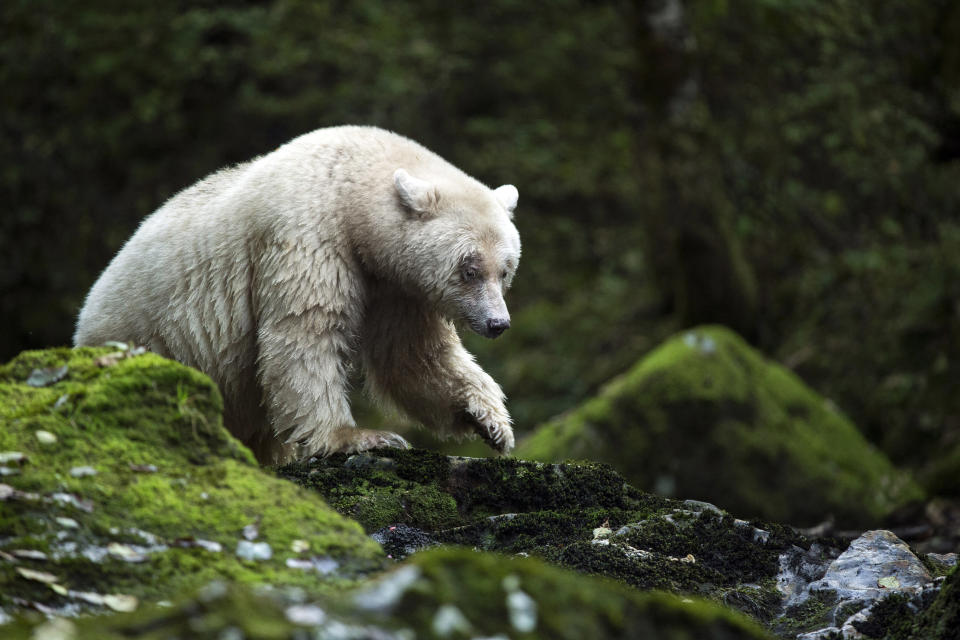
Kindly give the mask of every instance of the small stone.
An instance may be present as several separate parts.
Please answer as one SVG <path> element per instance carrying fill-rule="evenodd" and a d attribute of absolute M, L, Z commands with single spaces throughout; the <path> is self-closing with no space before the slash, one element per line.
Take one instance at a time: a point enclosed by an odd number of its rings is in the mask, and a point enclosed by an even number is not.
<path fill-rule="evenodd" d="M 37 439 L 41 444 L 47 445 L 51 445 L 57 443 L 57 437 L 52 433 L 48 431 L 42 430 L 38 430 L 34 433 Z"/>
<path fill-rule="evenodd" d="M 64 618 L 52 618 L 37 626 L 33 631 L 31 636 L 31 640 L 72 640 L 77 637 L 77 627 L 73 622 Z"/>
<path fill-rule="evenodd" d="M 247 525 L 243 527 L 242 534 L 245 539 L 249 541 L 253 541 L 258 537 L 259 533 L 259 529 L 257 525 L 252 523 Z"/>
<path fill-rule="evenodd" d="M 18 475 L 21 470 L 5 466 L 0 466 L 0 476 L 7 476 Z"/>
<path fill-rule="evenodd" d="M 446 638 L 456 633 L 459 635 L 469 635 L 472 630 L 472 626 L 459 608 L 451 604 L 444 604 L 438 608 L 434 615 L 432 622 L 432 628 L 435 635 L 441 638 Z"/>
<path fill-rule="evenodd" d="M 511 591 L 507 596 L 507 605 L 509 617 L 512 626 L 520 633 L 530 633 L 536 628 L 537 620 L 537 604 L 529 595 L 520 590 Z"/>
<path fill-rule="evenodd" d="M 131 612 L 137 609 L 138 604 L 138 600 L 135 596 L 122 594 L 111 594 L 103 597 L 104 604 L 111 609 L 118 612 Z"/>
<path fill-rule="evenodd" d="M 330 556 L 320 556 L 312 558 L 312 562 L 314 567 L 320 574 L 325 575 L 331 574 L 339 568 L 339 562 Z"/>
<path fill-rule="evenodd" d="M 35 387 L 43 387 L 51 385 L 63 379 L 68 374 L 68 367 L 65 365 L 57 368 L 52 367 L 33 369 L 26 381 L 27 385 Z"/>
<path fill-rule="evenodd" d="M 12 464 L 10 463 L 22 464 L 27 460 L 27 456 L 21 452 L 17 451 L 5 451 L 0 453 L 0 464 Z"/>
<path fill-rule="evenodd" d="M 265 542 L 254 542 L 247 540 L 240 540 L 237 545 L 236 554 L 239 558 L 250 560 L 269 560 L 272 556 L 272 550 L 269 544 Z"/>
<path fill-rule="evenodd" d="M 950 553 L 944 554 L 934 553 L 930 553 L 925 557 L 934 564 L 944 568 L 949 568 L 956 567 L 958 563 L 958 558 L 957 553 Z"/>
<path fill-rule="evenodd" d="M 285 562 L 287 567 L 293 569 L 308 570 L 312 570 L 314 565 L 312 561 L 307 559 L 292 558 L 288 558 Z"/>
<path fill-rule="evenodd" d="M 218 553 L 222 551 L 222 545 L 218 542 L 201 539 L 197 539 L 195 542 L 195 546 L 206 550 L 210 552 Z"/>
<path fill-rule="evenodd" d="M 327 617 L 325 611 L 319 607 L 314 605 L 294 605 L 285 609 L 285 614 L 288 621 L 294 624 L 305 626 L 318 626 L 323 624 Z"/>
<path fill-rule="evenodd" d="M 354 603 L 360 610 L 388 612 L 397 604 L 404 594 L 419 578 L 421 574 L 420 568 L 412 565 L 407 565 L 399 568 L 382 577 L 371 586 L 362 590 L 354 596 Z"/>
<path fill-rule="evenodd" d="M 89 513 L 93 511 L 94 506 L 92 501 L 79 498 L 71 494 L 60 492 L 58 492 L 51 495 L 51 498 L 56 501 L 61 503 L 68 504 L 76 508 Z"/>
<path fill-rule="evenodd" d="M 717 506 L 711 503 L 697 500 L 688 499 L 683 501 L 683 505 L 687 508 L 693 511 L 700 512 L 708 511 L 721 516 L 725 513 Z"/>
<path fill-rule="evenodd" d="M 97 470 L 90 466 L 78 466 L 70 469 L 70 476 L 77 478 L 92 476 L 96 475 L 98 473 Z"/>
<path fill-rule="evenodd" d="M 77 521 L 71 518 L 65 517 L 56 517 L 55 520 L 60 526 L 67 528 L 79 528 L 79 525 Z"/>
<path fill-rule="evenodd" d="M 24 549 L 16 549 L 10 551 L 11 554 L 17 557 L 34 560 L 48 560 L 47 555 L 43 552 L 38 550 Z"/>

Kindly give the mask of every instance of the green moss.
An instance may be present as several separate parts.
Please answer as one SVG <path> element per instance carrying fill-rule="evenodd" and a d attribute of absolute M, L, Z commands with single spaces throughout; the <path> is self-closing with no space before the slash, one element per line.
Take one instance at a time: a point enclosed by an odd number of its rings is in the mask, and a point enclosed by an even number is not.
<path fill-rule="evenodd" d="M 937 598 L 918 618 L 910 636 L 910 640 L 954 640 L 957 636 L 957 631 L 960 627 L 960 572 L 955 568 L 945 581 Z M 891 635 L 889 640 L 901 640 L 897 636 Z"/>
<path fill-rule="evenodd" d="M 671 501 L 638 491 L 625 483 L 623 477 L 607 465 L 588 463 L 549 465 L 506 458 L 494 459 L 451 458 L 429 451 L 416 449 L 404 451 L 390 449 L 351 456 L 336 455 L 313 463 L 294 463 L 278 468 L 279 474 L 319 493 L 340 512 L 358 520 L 369 533 L 389 524 L 407 524 L 431 531 L 469 525 L 479 520 L 507 513 L 550 512 L 574 509 L 590 514 L 590 518 L 580 518 L 591 530 L 610 516 L 625 518 L 621 513 L 644 514 L 670 507 Z"/>
<path fill-rule="evenodd" d="M 894 508 L 922 495 L 917 486 L 870 445 L 844 416 L 784 368 L 765 359 L 735 334 L 721 327 L 702 327 L 671 338 L 577 409 L 544 425 L 518 447 L 517 455 L 542 461 L 573 457 L 606 461 L 624 472 L 629 480 L 641 487 L 713 502 L 733 511 L 783 522 L 810 524 L 832 512 L 842 523 L 872 523 Z"/>
<path fill-rule="evenodd" d="M 49 559 L 0 563 L 0 607 L 9 608 L 16 597 L 58 608 L 74 601 L 22 576 L 15 569 L 30 568 L 55 574 L 58 583 L 75 591 L 132 594 L 147 600 L 163 598 L 216 577 L 244 582 L 316 584 L 317 572 L 288 568 L 284 562 L 292 557 L 330 556 L 337 560 L 344 577 L 380 566 L 382 553 L 355 523 L 346 520 L 317 498 L 256 468 L 252 455 L 222 427 L 222 402 L 216 386 L 200 372 L 151 354 L 122 358 L 111 366 L 96 366 L 95 359 L 111 352 L 103 349 L 57 349 L 23 354 L 0 369 L 0 451 L 20 451 L 28 457 L 15 474 L 1 480 L 19 493 L 0 503 L 0 550 L 29 549 L 45 552 Z M 234 554 L 244 526 L 257 524 L 259 542 L 269 543 L 274 556 L 268 561 L 244 561 Z M 67 366 L 67 377 L 49 386 L 36 388 L 23 384 L 34 368 Z M 129 562 L 106 550 L 111 543 L 148 547 L 141 562 Z M 218 543 L 223 549 L 218 553 L 195 546 L 195 539 Z M 310 551 L 297 553 L 290 550 L 294 539 L 308 542 Z M 39 429 L 53 434 L 57 441 L 44 445 L 36 435 Z M 75 467 L 93 467 L 95 475 L 70 474 Z"/>
<path fill-rule="evenodd" d="M 609 581 L 581 576 L 531 559 L 519 559 L 458 549 L 446 549 L 419 553 L 407 566 L 347 593 L 322 595 L 303 590 L 253 589 L 242 586 L 211 585 L 167 608 L 148 608 L 133 614 L 75 620 L 77 640 L 154 639 L 181 637 L 219 639 L 226 637 L 290 639 L 310 637 L 407 638 L 466 638 L 487 637 L 580 639 L 585 638 L 669 638 L 673 640 L 757 640 L 770 637 L 754 623 L 726 608 L 707 601 L 658 593 L 641 594 Z M 32 635 L 34 626 L 22 622 L 4 628 L 5 638 L 24 640 Z M 296 615 L 298 610 L 315 616 L 313 624 Z"/>
<path fill-rule="evenodd" d="M 904 594 L 895 594 L 887 597 L 872 606 L 869 619 L 865 621 L 856 621 L 852 623 L 854 628 L 868 638 L 880 639 L 885 637 L 896 638 L 907 638 L 912 627 L 916 614 L 915 610 L 910 604 L 911 598 Z"/>
<path fill-rule="evenodd" d="M 609 578 L 643 590 L 659 589 L 687 595 L 703 596 L 743 611 L 761 621 L 772 620 L 779 611 L 781 597 L 775 584 L 780 554 L 794 547 L 809 547 L 809 542 L 788 527 L 761 522 L 747 523 L 709 509 L 641 492 L 625 482 L 623 477 L 607 465 L 592 463 L 548 464 L 510 459 L 447 458 L 430 451 L 413 449 L 407 451 L 381 450 L 350 457 L 342 456 L 279 468 L 279 472 L 319 492 L 346 514 L 360 518 L 369 532 L 399 522 L 423 530 L 433 541 L 504 553 L 531 555 L 568 569 Z M 446 496 L 446 500 L 422 500 L 432 507 L 419 512 L 410 508 L 412 494 Z M 595 539 L 594 530 L 602 526 L 610 530 L 606 541 Z M 407 470 L 429 470 L 412 477 Z"/>
<path fill-rule="evenodd" d="M 472 636 L 509 632 L 510 637 L 579 638 L 640 638 L 644 637 L 695 638 L 767 638 L 759 627 L 726 608 L 704 601 L 656 593 L 642 594 L 622 588 L 614 583 L 575 575 L 531 559 L 513 558 L 454 549 L 444 549 L 417 554 L 411 562 L 421 571 L 421 578 L 405 592 L 395 608 L 396 615 L 416 629 L 428 628 L 439 605 L 453 605 L 463 613 L 470 624 Z M 510 590 L 519 590 L 531 597 L 536 604 L 536 630 L 526 634 L 511 628 L 507 595 Z"/>
<path fill-rule="evenodd" d="M 797 634 L 832 626 L 833 621 L 831 615 L 837 602 L 836 592 L 829 590 L 812 592 L 809 598 L 802 603 L 788 608 L 782 617 L 777 620 L 773 631 L 782 637 L 793 637 Z"/>

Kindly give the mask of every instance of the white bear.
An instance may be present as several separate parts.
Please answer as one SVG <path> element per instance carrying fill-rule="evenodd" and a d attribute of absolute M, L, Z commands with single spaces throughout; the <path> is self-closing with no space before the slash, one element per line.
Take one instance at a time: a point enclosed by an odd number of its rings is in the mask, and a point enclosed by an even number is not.
<path fill-rule="evenodd" d="M 79 315 L 74 344 L 97 345 L 112 340 L 132 342 L 206 372 L 218 383 L 224 397 L 226 426 L 265 463 L 276 463 L 292 456 L 356 451 L 379 446 L 409 446 L 398 434 L 357 428 L 348 401 L 348 375 L 353 365 L 363 366 L 368 388 L 379 398 L 444 435 L 478 434 L 499 452 L 510 452 L 514 438 L 503 392 L 460 343 L 453 321 L 464 320 L 474 332 L 494 339 L 511 325 L 503 296 L 518 266 L 521 240 L 512 220 L 519 193 L 511 184 L 491 190 L 419 144 L 396 134 L 373 127 L 345 126 L 316 130 L 252 161 L 216 173 L 173 197 L 145 220 L 94 284 Z"/>

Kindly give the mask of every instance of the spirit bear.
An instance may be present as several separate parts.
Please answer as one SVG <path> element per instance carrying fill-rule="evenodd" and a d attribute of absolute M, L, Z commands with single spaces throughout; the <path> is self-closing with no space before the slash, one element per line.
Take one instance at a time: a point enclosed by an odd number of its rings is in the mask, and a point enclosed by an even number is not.
<path fill-rule="evenodd" d="M 352 366 L 361 365 L 372 394 L 442 435 L 478 434 L 503 454 L 515 444 L 502 390 L 462 346 L 453 323 L 460 320 L 482 336 L 495 338 L 511 325 L 503 296 L 518 266 L 521 240 L 511 218 L 519 196 L 512 184 L 491 190 L 414 141 L 374 127 L 346 126 L 316 130 L 250 162 L 220 171 L 179 193 L 145 220 L 92 287 L 79 315 L 74 344 L 95 346 L 111 340 L 132 342 L 206 372 L 218 384 L 224 397 L 226 426 L 265 464 L 300 455 L 358 451 L 379 446 L 409 447 L 398 434 L 357 428 L 348 401 L 348 376 Z"/>

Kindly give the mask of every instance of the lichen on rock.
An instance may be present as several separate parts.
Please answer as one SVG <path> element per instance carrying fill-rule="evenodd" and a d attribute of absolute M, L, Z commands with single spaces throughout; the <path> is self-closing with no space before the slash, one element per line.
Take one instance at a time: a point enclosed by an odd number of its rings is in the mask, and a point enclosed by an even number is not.
<path fill-rule="evenodd" d="M 0 608 L 7 613 L 29 609 L 65 613 L 110 609 L 110 596 L 132 596 L 142 602 L 167 598 L 216 578 L 241 582 L 312 585 L 346 580 L 382 566 L 383 551 L 354 523 L 340 516 L 320 499 L 257 468 L 250 453 L 222 427 L 220 394 L 211 380 L 197 371 L 151 354 L 134 355 L 132 350 L 62 348 L 24 353 L 0 368 L 0 453 L 7 471 L 0 480 Z M 270 558 L 235 553 L 246 526 L 254 524 L 256 543 L 271 548 Z M 63 375 L 34 386 L 26 384 L 35 370 L 64 369 Z M 335 561 L 339 570 L 325 574 L 312 568 L 315 557 Z M 38 430 L 54 437 L 37 439 Z"/>
<path fill-rule="evenodd" d="M 518 446 L 518 457 L 547 461 L 574 458 L 604 461 L 619 469 L 635 486 L 665 494 L 707 500 L 733 512 L 796 525 L 813 525 L 829 513 L 848 526 L 868 525 L 922 494 L 911 478 L 896 470 L 883 454 L 869 444 L 843 414 L 784 367 L 765 358 L 725 327 L 708 326 L 685 331 L 664 343 L 580 407 L 545 424 Z"/>

